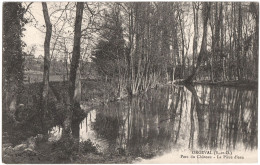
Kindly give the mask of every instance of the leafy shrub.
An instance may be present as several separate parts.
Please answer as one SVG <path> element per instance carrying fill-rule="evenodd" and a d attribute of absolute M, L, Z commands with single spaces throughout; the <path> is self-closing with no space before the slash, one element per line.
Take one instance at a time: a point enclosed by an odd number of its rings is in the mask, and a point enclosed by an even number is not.
<path fill-rule="evenodd" d="M 55 157 L 59 160 L 65 160 L 63 161 L 71 160 L 75 160 L 79 155 L 79 153 L 84 154 L 90 153 L 99 154 L 98 150 L 98 146 L 96 145 L 88 139 L 87 141 L 81 142 L 77 141 L 80 140 L 75 138 L 69 137 L 71 138 L 64 137 L 58 141 L 53 143 L 52 148 L 52 150 L 55 155 L 54 157 Z"/>
<path fill-rule="evenodd" d="M 77 139 L 76 139 L 69 137 L 63 137 L 58 141 L 53 143 L 52 148 L 53 152 L 54 150 L 55 156 L 59 159 L 66 160 L 70 160 L 74 158 L 77 155 L 78 151 L 78 144 Z"/>
<path fill-rule="evenodd" d="M 89 138 L 88 140 L 80 143 L 80 151 L 85 154 L 88 153 L 93 153 L 98 154 L 98 146 L 96 145 L 92 142 L 91 141 Z"/>

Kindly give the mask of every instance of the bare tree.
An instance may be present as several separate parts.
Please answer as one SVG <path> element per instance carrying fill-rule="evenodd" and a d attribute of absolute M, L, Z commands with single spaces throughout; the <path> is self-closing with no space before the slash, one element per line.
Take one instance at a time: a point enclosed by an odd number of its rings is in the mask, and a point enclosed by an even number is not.
<path fill-rule="evenodd" d="M 78 96 L 80 93 L 80 89 L 76 90 L 76 77 L 78 81 L 80 79 L 78 78 L 77 77 L 77 72 L 79 64 L 80 54 L 80 47 L 81 31 L 82 17 L 83 13 L 84 3 L 82 2 L 77 2 L 76 9 L 75 27 L 74 32 L 74 41 L 72 58 L 70 70 L 69 89 L 68 88 L 69 98 L 68 103 L 69 103 L 66 109 L 66 118 L 63 124 L 64 124 L 64 127 L 63 136 L 70 136 L 71 132 L 71 124 L 73 112 L 75 108 L 79 103 Z"/>
<path fill-rule="evenodd" d="M 43 90 L 42 94 L 43 112 L 45 114 L 47 110 L 48 99 L 49 89 L 49 83 L 50 65 L 50 43 L 52 32 L 52 25 L 50 21 L 49 13 L 48 12 L 48 8 L 46 2 L 42 2 L 43 13 L 46 26 L 46 33 L 44 45 L 44 65 L 43 82 Z"/>

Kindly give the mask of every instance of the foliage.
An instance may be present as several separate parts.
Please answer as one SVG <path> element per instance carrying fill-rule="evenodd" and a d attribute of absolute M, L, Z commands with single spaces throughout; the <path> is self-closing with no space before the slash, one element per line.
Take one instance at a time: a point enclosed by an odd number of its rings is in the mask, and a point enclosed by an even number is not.
<path fill-rule="evenodd" d="M 121 61 L 123 60 L 124 54 L 124 44 L 125 42 L 123 36 L 122 21 L 120 17 L 118 9 L 114 8 L 113 8 L 111 13 L 106 15 L 106 19 L 104 24 L 103 26 L 104 28 L 101 33 L 100 39 L 95 49 L 92 53 L 93 57 L 93 61 L 96 65 L 100 73 L 109 77 L 110 78 L 116 74 L 118 74 L 120 68 L 123 67 Z"/>
<path fill-rule="evenodd" d="M 26 45 L 22 42 L 21 37 L 23 36 L 24 26 L 28 21 L 23 17 L 25 10 L 19 2 L 14 3 L 12 2 L 5 2 L 3 5 L 3 61 L 2 66 L 3 64 L 3 85 L 4 89 L 3 93 L 4 103 L 3 109 L 5 110 L 9 109 L 10 102 L 15 101 L 16 104 L 19 103 L 20 95 L 22 90 L 24 66 L 23 61 L 24 61 L 23 54 L 24 56 L 23 47 Z"/>
<path fill-rule="evenodd" d="M 90 139 L 86 140 L 88 141 L 80 142 L 79 147 L 80 145 L 80 152 L 84 153 L 82 154 L 92 153 L 96 154 L 100 153 L 98 151 L 98 145 L 96 145 L 92 142 L 91 141 Z"/>
<path fill-rule="evenodd" d="M 52 148 L 52 149 L 55 153 L 58 159 L 65 160 L 69 160 L 74 158 L 72 157 L 75 157 L 78 151 L 78 144 L 77 140 L 79 139 L 75 139 L 71 137 L 63 137 L 58 141 L 53 143 Z"/>
<path fill-rule="evenodd" d="M 9 81 L 10 77 L 11 76 L 16 75 L 15 78 L 16 78 L 21 81 L 22 81 L 23 67 L 23 59 L 22 54 L 23 56 L 22 48 L 26 45 L 22 42 L 21 37 L 23 36 L 22 32 L 26 29 L 23 28 L 24 26 L 27 22 L 27 20 L 23 18 L 24 10 L 25 10 L 20 3 L 7 2 L 3 4 L 3 72 L 7 81 Z"/>
<path fill-rule="evenodd" d="M 99 147 L 89 140 L 83 142 L 79 142 L 78 143 L 79 139 L 71 137 L 63 137 L 58 141 L 53 143 L 52 146 L 52 152 L 53 150 L 58 159 L 63 160 L 69 160 L 76 159 L 76 157 L 80 154 L 86 154 L 90 153 L 97 154 L 99 153 L 97 148 Z"/>

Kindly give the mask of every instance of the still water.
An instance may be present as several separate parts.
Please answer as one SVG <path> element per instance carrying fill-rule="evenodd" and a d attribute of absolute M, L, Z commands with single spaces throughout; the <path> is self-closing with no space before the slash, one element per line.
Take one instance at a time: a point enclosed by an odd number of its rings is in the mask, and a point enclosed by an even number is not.
<path fill-rule="evenodd" d="M 78 137 L 80 141 L 85 141 L 89 139 L 98 146 L 99 152 L 106 152 L 115 153 L 119 151 L 127 155 L 149 159 L 158 156 L 163 156 L 168 153 L 174 154 L 175 151 L 213 150 L 244 151 L 257 151 L 257 132 L 258 125 L 257 118 L 258 114 L 257 109 L 257 91 L 226 87 L 208 86 L 196 85 L 198 86 L 171 86 L 157 89 L 153 89 L 142 95 L 129 100 L 110 103 L 99 108 L 89 112 L 86 117 L 75 126 L 73 126 L 73 134 Z M 58 140 L 61 136 L 62 128 L 57 127 L 52 128 L 49 132 L 49 140 L 52 141 Z"/>

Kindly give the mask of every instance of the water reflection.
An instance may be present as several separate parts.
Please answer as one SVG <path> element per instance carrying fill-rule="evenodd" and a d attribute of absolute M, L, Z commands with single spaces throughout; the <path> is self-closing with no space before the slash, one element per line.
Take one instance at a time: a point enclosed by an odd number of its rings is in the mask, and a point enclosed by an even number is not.
<path fill-rule="evenodd" d="M 102 152 L 107 152 L 131 155 L 145 158 L 149 158 L 173 150 L 199 149 L 200 148 L 237 150 L 241 151 L 257 149 L 257 92 L 248 90 L 239 90 L 234 88 L 199 86 L 194 87 L 192 86 L 175 86 L 150 91 L 146 94 L 127 101 L 121 102 L 111 103 L 99 109 L 91 111 L 83 121 L 76 123 L 72 127 L 73 135 L 79 138 L 79 141 L 85 141 L 89 139 L 94 143 L 99 145 Z M 50 132 L 50 140 L 59 140 L 60 134 L 57 130 L 62 128 L 55 127 Z"/>

